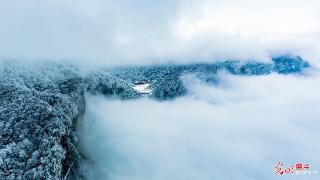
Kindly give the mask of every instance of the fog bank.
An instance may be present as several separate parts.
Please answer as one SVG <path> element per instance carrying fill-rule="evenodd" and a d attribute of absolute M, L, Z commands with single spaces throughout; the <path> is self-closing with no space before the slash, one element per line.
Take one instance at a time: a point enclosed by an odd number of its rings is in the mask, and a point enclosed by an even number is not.
<path fill-rule="evenodd" d="M 203 180 L 210 179 L 304 179 L 319 179 L 319 173 L 314 175 L 288 175 L 280 177 L 274 175 L 276 165 L 280 160 L 289 166 L 299 162 L 310 164 L 312 170 L 319 170 L 320 158 L 318 154 L 320 146 L 316 143 L 320 137 L 318 129 L 319 125 L 320 112 L 316 109 L 320 104 L 320 86 L 319 73 L 309 72 L 303 75 L 284 75 L 272 74 L 268 76 L 251 76 L 247 77 L 219 74 L 220 83 L 216 85 L 205 84 L 191 76 L 183 77 L 190 95 L 172 101 L 158 102 L 148 99 L 143 99 L 131 101 L 123 101 L 94 96 L 87 97 L 87 108 L 82 135 L 82 139 L 85 151 L 92 162 L 88 172 L 90 179 L 132 180 L 195 179 Z"/>

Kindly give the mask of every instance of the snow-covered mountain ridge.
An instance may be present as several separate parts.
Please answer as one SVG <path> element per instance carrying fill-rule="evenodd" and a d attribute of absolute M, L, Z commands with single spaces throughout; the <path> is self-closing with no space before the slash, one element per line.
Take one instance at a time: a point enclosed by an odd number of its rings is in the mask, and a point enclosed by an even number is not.
<path fill-rule="evenodd" d="M 134 99 L 147 96 L 156 100 L 170 100 L 188 93 L 181 79 L 182 75 L 193 74 L 206 83 L 217 83 L 217 72 L 225 71 L 234 75 L 248 76 L 267 75 L 274 72 L 282 74 L 299 73 L 311 65 L 299 57 L 280 56 L 272 59 L 272 63 L 251 62 L 243 63 L 236 61 L 226 61 L 209 64 L 168 65 L 133 66 L 114 68 L 101 68 L 93 70 L 88 74 L 82 75 L 76 66 L 61 64 L 54 62 L 32 63 L 28 64 L 11 61 L 3 61 L 0 68 L 0 177 L 7 179 L 44 179 L 81 178 L 86 159 L 80 152 L 76 131 L 77 126 L 81 125 L 82 117 L 85 112 L 85 94 L 98 94 L 123 99 Z"/>

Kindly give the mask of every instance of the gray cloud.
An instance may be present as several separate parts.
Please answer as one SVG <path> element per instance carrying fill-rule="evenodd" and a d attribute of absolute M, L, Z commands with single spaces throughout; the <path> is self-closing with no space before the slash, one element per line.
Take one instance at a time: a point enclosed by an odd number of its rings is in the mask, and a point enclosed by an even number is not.
<path fill-rule="evenodd" d="M 176 6 L 174 1 L 165 1 L 151 3 L 147 1 L 128 1 L 124 0 L 120 1 L 102 1 L 98 0 L 88 1 L 75 1 L 71 0 L 67 1 L 51 1 L 47 0 L 43 1 L 31 0 L 21 2 L 16 0 L 8 1 L 0 1 L 0 19 L 1 25 L 0 36 L 1 40 L 0 47 L 0 55 L 7 57 L 44 58 L 59 59 L 69 59 L 86 60 L 90 62 L 94 62 L 98 61 L 111 64 L 118 62 L 122 63 L 129 63 L 137 58 L 146 57 L 161 40 L 165 38 L 167 29 L 166 24 Z M 129 59 L 124 62 L 124 59 Z"/>
<path fill-rule="evenodd" d="M 204 0 L 196 1 L 167 0 L 159 2 L 140 0 L 136 1 L 122 0 L 118 1 L 112 0 L 103 1 L 99 0 L 86 1 L 64 0 L 55 1 L 49 0 L 42 1 L 32 0 L 23 1 L 13 0 L 1 0 L 0 5 L 0 57 L 11 57 L 59 59 L 70 59 L 89 63 L 120 64 L 130 64 L 161 63 L 173 61 L 178 63 L 208 61 L 227 58 L 268 60 L 270 55 L 286 53 L 299 54 L 315 62 L 319 62 L 319 56 L 317 52 L 320 50 L 319 33 L 320 28 L 319 21 L 320 17 L 319 10 L 320 4 L 317 0 L 303 1 L 274 0 L 268 1 L 239 0 L 233 1 Z"/>

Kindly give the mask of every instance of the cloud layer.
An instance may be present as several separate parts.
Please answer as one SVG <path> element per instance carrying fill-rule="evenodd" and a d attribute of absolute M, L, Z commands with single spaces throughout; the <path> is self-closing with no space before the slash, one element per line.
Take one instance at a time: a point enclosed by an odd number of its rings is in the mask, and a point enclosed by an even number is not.
<path fill-rule="evenodd" d="M 249 77 L 243 77 L 220 74 L 221 84 L 217 86 L 207 85 L 192 77 L 185 77 L 184 80 L 190 92 L 189 96 L 166 102 L 157 102 L 146 99 L 127 102 L 96 97 L 89 97 L 82 138 L 85 151 L 92 160 L 92 166 L 88 172 L 89 176 L 93 179 L 132 180 L 163 179 L 174 180 L 197 179 L 201 180 L 222 179 L 276 179 L 274 166 L 280 161 L 289 166 L 299 162 L 308 163 L 312 166 L 312 170 L 319 170 L 319 156 L 320 146 L 316 143 L 320 137 L 318 129 L 320 114 L 314 107 L 318 107 L 320 100 L 318 93 L 320 89 L 319 74 L 309 73 L 303 76 L 273 74 L 269 76 Z M 319 174 L 314 175 L 288 175 L 278 179 L 319 179 Z"/>
<path fill-rule="evenodd" d="M 175 62 L 180 63 L 206 61 L 229 58 L 244 59 L 255 59 L 268 60 L 270 55 L 288 53 L 298 54 L 315 62 L 319 61 L 320 39 L 320 15 L 319 10 L 320 2 L 316 0 L 301 1 L 297 0 L 272 0 L 268 1 L 244 0 L 204 0 L 196 1 L 166 0 L 159 2 L 152 2 L 144 0 L 133 1 L 125 0 L 93 0 L 89 1 L 85 0 L 46 0 L 42 1 L 32 0 L 21 1 L 15 0 L 0 0 L 0 56 L 7 57 L 49 59 L 69 59 L 91 63 L 96 62 L 107 64 L 134 64 Z"/>

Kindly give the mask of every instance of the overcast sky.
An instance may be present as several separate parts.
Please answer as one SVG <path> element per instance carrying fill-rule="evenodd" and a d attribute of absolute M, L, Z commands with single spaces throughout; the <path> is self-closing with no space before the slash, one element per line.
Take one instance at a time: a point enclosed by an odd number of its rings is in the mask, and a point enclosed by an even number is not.
<path fill-rule="evenodd" d="M 138 0 L 132 1 L 126 0 L 0 0 L 0 57 L 25 58 L 68 59 L 91 62 L 102 62 L 108 64 L 161 63 L 173 61 L 180 63 L 199 61 L 209 61 L 228 58 L 234 58 L 243 60 L 252 59 L 268 60 L 271 55 L 287 53 L 298 54 L 313 61 L 317 61 L 319 57 L 320 43 L 320 0 L 314 0 L 214 0 L 166 0 L 158 1 Z"/>

